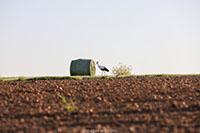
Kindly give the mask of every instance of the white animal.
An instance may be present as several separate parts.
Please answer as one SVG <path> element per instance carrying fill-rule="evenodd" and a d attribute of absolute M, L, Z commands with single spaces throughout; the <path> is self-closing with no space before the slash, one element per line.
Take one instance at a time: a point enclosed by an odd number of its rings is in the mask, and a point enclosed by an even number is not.
<path fill-rule="evenodd" d="M 96 64 L 97 64 L 99 68 L 104 74 L 105 76 L 105 72 L 109 72 L 109 69 L 108 69 L 104 66 L 99 65 L 99 62 L 97 60 Z"/>

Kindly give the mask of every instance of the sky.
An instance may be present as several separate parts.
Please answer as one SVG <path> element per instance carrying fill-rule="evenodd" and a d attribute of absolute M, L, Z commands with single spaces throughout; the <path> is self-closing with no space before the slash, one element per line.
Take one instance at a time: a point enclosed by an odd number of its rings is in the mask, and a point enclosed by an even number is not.
<path fill-rule="evenodd" d="M 200 74 L 200 0 L 33 0 L 0 0 L 0 77 L 25 76 L 69 76 L 69 72 L 70 64 L 72 60 L 81 58 L 86 59 L 92 59 L 109 68 L 110 70 L 120 62 L 126 65 L 132 65 L 132 74 Z M 100 72 L 96 67 L 98 76 Z"/>

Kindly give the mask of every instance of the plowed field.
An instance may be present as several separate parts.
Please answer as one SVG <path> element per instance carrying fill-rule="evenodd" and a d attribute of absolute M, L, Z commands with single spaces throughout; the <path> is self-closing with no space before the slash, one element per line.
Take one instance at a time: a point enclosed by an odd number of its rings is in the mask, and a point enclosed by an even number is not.
<path fill-rule="evenodd" d="M 0 132 L 50 132 L 48 133 L 65 132 L 116 132 L 200 132 L 200 76 L 160 76 L 149 77 L 141 76 L 122 78 L 96 79 L 70 80 L 36 80 L 18 81 L 0 82 Z"/>

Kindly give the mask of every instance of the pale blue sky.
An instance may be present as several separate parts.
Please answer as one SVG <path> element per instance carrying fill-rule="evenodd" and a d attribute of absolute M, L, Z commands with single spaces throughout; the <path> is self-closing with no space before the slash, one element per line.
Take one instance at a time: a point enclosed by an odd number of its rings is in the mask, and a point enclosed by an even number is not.
<path fill-rule="evenodd" d="M 69 67 L 71 60 L 81 58 L 91 58 L 110 68 L 121 62 L 128 65 L 132 65 L 132 73 L 137 74 L 177 73 L 181 74 L 190 73 L 200 73 L 200 0 L 16 0 L 0 0 L 0 76 L 28 76 L 55 75 L 60 76 L 65 75 L 69 75 Z"/>

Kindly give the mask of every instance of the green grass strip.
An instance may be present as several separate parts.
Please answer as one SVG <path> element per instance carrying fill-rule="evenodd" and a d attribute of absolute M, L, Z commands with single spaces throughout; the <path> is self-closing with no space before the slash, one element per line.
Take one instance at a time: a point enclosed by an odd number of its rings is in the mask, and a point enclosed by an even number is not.
<path fill-rule="evenodd" d="M 200 76 L 200 74 L 151 74 L 147 75 L 136 75 L 120 76 L 48 76 L 32 77 L 0 77 L 0 82 L 3 81 L 1 82 L 10 81 L 18 81 L 35 80 L 74 80 L 91 79 L 104 79 L 115 78 L 119 78 L 136 77 L 161 77 L 178 76 Z"/>

